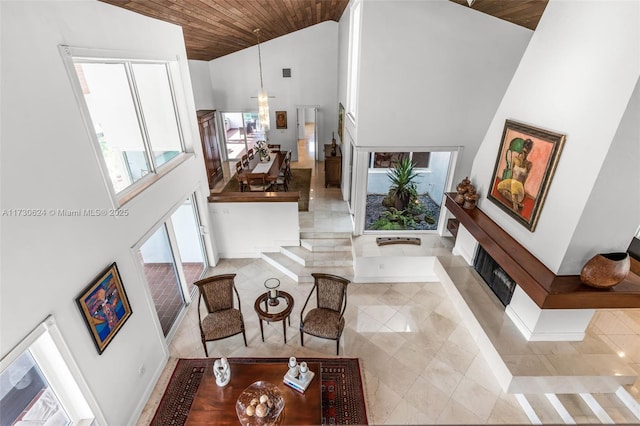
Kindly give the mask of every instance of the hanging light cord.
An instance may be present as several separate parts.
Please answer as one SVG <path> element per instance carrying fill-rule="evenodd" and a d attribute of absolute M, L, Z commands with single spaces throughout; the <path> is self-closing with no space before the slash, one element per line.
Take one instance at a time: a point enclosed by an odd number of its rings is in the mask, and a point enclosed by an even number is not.
<path fill-rule="evenodd" d="M 260 39 L 259 37 L 260 31 L 259 27 L 253 30 L 253 31 L 256 35 L 258 43 L 257 43 L 259 58 L 260 81 L 261 85 L 261 89 L 263 89 L 263 84 L 262 69 L 261 56 Z"/>

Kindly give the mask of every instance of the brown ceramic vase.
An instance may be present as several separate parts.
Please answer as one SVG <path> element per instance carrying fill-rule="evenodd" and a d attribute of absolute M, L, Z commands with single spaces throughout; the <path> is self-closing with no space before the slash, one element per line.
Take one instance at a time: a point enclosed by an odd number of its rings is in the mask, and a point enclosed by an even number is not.
<path fill-rule="evenodd" d="M 599 254 L 590 259 L 584 266 L 579 277 L 583 283 L 589 286 L 597 288 L 610 288 L 622 282 L 626 277 L 630 269 L 630 262 L 628 253 L 624 252 L 616 252 L 612 253 L 607 253 Z"/>

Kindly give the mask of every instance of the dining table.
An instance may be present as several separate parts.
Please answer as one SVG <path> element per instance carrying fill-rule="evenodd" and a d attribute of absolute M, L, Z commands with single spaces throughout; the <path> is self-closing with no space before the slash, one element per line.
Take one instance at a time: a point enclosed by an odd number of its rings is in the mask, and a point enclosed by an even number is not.
<path fill-rule="evenodd" d="M 280 171 L 286 155 L 286 153 L 279 151 L 281 152 L 271 152 L 269 160 L 265 161 L 261 161 L 258 155 L 254 155 L 253 159 L 249 159 L 249 163 L 248 167 L 243 167 L 243 173 L 266 174 L 266 180 L 270 182 L 275 182 L 278 178 Z"/>

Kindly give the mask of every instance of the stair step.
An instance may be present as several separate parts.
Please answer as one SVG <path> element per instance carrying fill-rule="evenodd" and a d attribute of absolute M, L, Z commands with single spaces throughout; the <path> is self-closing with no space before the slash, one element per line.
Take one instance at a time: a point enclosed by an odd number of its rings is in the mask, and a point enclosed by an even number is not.
<path fill-rule="evenodd" d="M 640 404 L 638 401 L 638 395 L 628 391 L 625 387 L 621 386 L 616 392 L 616 395 L 633 414 L 638 420 L 640 423 Z M 636 386 L 632 386 L 630 390 L 637 390 Z"/>
<path fill-rule="evenodd" d="M 304 266 L 311 267 L 322 266 L 353 266 L 353 262 L 351 253 L 339 252 L 312 252 L 302 247 L 296 246 L 289 246 L 285 247 L 281 247 L 281 252 L 295 261 Z"/>
<path fill-rule="evenodd" d="M 566 393 L 562 394 L 556 394 L 558 399 L 577 424 L 596 424 L 601 423 L 600 420 L 586 402 L 579 394 L 573 393 Z"/>
<path fill-rule="evenodd" d="M 301 246 L 310 251 L 315 252 L 350 252 L 352 249 L 351 240 L 348 238 L 327 238 L 319 239 L 315 238 L 313 239 L 301 239 Z"/>
<path fill-rule="evenodd" d="M 261 258 L 274 267 L 285 274 L 298 283 L 306 283 L 314 281 L 311 273 L 315 272 L 332 274 L 344 277 L 353 281 L 353 266 L 322 266 L 306 267 L 295 261 L 282 253 L 262 253 Z"/>
<path fill-rule="evenodd" d="M 559 395 L 551 393 L 546 393 L 545 396 L 549 401 L 560 416 L 564 424 L 576 424 L 576 422 L 569 410 L 564 405 L 563 401 L 559 397 Z M 575 397 L 579 398 L 579 396 L 575 394 L 571 394 Z"/>
<path fill-rule="evenodd" d="M 626 405 L 613 393 L 593 393 L 592 396 L 610 417 L 615 424 L 636 424 L 640 421 Z"/>
<path fill-rule="evenodd" d="M 349 231 L 340 232 L 322 231 L 300 231 L 300 239 L 347 239 L 351 237 L 352 233 Z"/>
<path fill-rule="evenodd" d="M 565 423 L 554 407 L 544 394 L 524 394 L 523 396 L 530 405 L 536 415 L 542 424 L 563 424 Z"/>
<path fill-rule="evenodd" d="M 588 393 L 579 393 L 580 396 L 588 406 L 598 419 L 600 423 L 605 424 L 615 424 L 614 420 L 611 417 L 607 411 L 598 401 L 592 394 Z"/>

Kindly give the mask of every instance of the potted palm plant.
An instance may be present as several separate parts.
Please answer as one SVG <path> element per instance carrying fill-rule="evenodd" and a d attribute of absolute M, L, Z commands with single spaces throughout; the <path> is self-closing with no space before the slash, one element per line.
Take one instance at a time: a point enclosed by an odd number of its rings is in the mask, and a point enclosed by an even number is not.
<path fill-rule="evenodd" d="M 409 158 L 403 158 L 391 169 L 389 170 L 387 174 L 391 182 L 391 185 L 389 189 L 389 195 L 393 198 L 394 206 L 397 210 L 404 210 L 410 202 L 417 198 L 417 190 L 415 181 L 419 176 L 415 169 L 415 165 Z"/>

